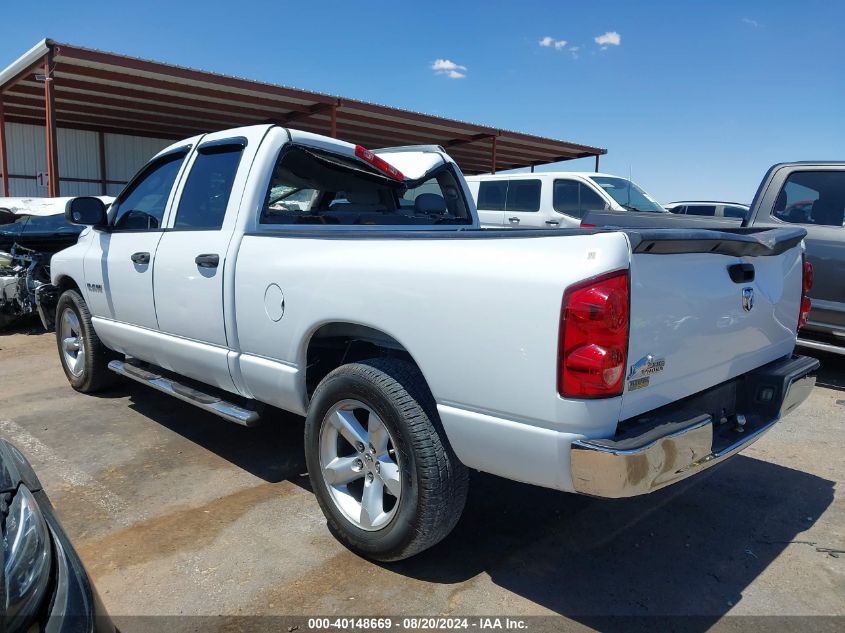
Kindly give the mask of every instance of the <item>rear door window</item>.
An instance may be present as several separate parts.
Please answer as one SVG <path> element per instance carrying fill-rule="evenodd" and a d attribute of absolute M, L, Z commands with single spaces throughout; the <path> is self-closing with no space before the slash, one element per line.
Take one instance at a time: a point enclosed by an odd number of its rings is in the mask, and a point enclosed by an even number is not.
<path fill-rule="evenodd" d="M 477 205 L 479 209 L 490 210 L 504 210 L 507 195 L 508 181 L 504 180 L 491 181 L 481 182 L 479 188 L 478 201 Z"/>
<path fill-rule="evenodd" d="M 508 185 L 505 210 L 511 212 L 535 212 L 539 211 L 541 190 L 541 180 L 510 180 Z"/>
<path fill-rule="evenodd" d="M 181 194 L 175 221 L 174 228 L 185 230 L 218 229 L 222 227 L 232 188 L 244 147 L 240 143 L 230 145 L 215 145 L 206 148 L 200 147 Z"/>

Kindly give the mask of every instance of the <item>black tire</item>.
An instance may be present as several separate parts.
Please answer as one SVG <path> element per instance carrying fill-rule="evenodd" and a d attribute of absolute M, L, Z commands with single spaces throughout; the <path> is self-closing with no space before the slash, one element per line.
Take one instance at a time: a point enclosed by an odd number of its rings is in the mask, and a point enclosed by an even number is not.
<path fill-rule="evenodd" d="M 331 531 L 346 547 L 367 558 L 382 561 L 394 561 L 407 558 L 434 545 L 447 536 L 458 522 L 466 501 L 468 482 L 467 469 L 457 458 L 450 446 L 436 411 L 435 402 L 421 374 L 412 363 L 392 358 L 376 358 L 342 366 L 329 373 L 316 388 L 307 415 L 305 433 L 305 453 L 311 484 Z M 395 513 L 388 524 L 374 532 L 361 529 L 346 517 L 332 498 L 320 464 L 320 433 L 327 414 L 338 403 L 350 399 L 359 401 L 377 413 L 392 436 L 400 467 L 402 490 Z"/>
<path fill-rule="evenodd" d="M 116 382 L 117 375 L 106 367 L 109 361 L 118 358 L 117 354 L 102 344 L 91 323 L 91 316 L 84 298 L 75 290 L 67 290 L 59 298 L 56 311 L 56 338 L 60 361 L 67 378 L 73 388 L 81 393 L 92 393 L 103 390 Z M 62 328 L 62 319 L 66 310 L 72 311 L 76 316 L 79 327 L 79 343 L 84 349 L 84 362 L 78 372 L 74 372 L 68 364 L 64 351 Z"/>

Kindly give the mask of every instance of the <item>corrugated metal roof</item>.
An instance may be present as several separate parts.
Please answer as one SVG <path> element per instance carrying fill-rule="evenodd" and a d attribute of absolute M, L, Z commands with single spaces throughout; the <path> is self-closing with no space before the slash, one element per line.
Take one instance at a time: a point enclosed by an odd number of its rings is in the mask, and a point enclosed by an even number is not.
<path fill-rule="evenodd" d="M 0 73 L 0 84 L 7 120 L 37 124 L 44 121 L 44 87 L 34 76 L 47 50 L 52 49 L 54 64 L 52 76 L 58 125 L 62 127 L 175 139 L 230 127 L 267 122 L 337 137 L 372 148 L 425 143 L 443 145 L 467 173 L 478 173 L 606 154 L 605 149 L 425 114 L 362 101 L 214 73 L 45 40 Z"/>

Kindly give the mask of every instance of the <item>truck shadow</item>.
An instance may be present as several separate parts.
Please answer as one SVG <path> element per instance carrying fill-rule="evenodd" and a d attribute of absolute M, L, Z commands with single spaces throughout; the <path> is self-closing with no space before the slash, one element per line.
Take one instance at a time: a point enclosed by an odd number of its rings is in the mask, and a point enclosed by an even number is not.
<path fill-rule="evenodd" d="M 225 459 L 236 466 L 269 483 L 276 483 L 287 480 L 310 491 L 310 487 L 306 472 L 303 444 L 304 418 L 275 409 L 268 409 L 263 424 L 253 428 L 247 428 L 225 421 L 214 415 L 141 385 L 127 382 L 111 392 L 106 392 L 106 396 L 124 396 L 128 392 L 130 399 L 130 407 L 146 417 Z"/>
<path fill-rule="evenodd" d="M 442 544 L 414 558 L 385 566 L 397 573 L 432 583 L 462 583 L 484 573 L 496 584 L 551 611 L 601 631 L 627 631 L 633 628 L 705 631 L 743 598 L 743 590 L 772 563 L 791 541 L 798 540 L 833 501 L 834 482 L 749 457 L 739 456 L 693 479 L 648 496 L 621 500 L 602 500 L 554 492 L 479 474 L 473 477 L 467 507 L 456 530 Z"/>
<path fill-rule="evenodd" d="M 817 386 L 844 391 L 845 391 L 845 356 L 817 351 L 811 351 L 810 355 L 820 360 L 821 364 L 817 377 Z"/>
<path fill-rule="evenodd" d="M 833 501 L 834 482 L 782 466 L 740 455 L 687 481 L 645 497 L 619 500 L 594 499 L 525 485 L 481 473 L 473 473 L 467 506 L 455 531 L 439 545 L 411 559 L 381 566 L 387 571 L 418 580 L 456 586 L 454 613 L 473 612 L 472 604 L 459 601 L 462 594 L 472 591 L 472 580 L 483 573 L 499 586 L 554 613 L 601 631 L 658 630 L 705 631 L 743 599 L 743 592 L 792 541 L 802 541 L 801 533 L 809 529 Z M 127 384 L 132 409 L 267 482 L 289 481 L 310 491 L 302 446 L 303 418 L 273 410 L 264 425 L 248 430 L 138 385 Z"/>

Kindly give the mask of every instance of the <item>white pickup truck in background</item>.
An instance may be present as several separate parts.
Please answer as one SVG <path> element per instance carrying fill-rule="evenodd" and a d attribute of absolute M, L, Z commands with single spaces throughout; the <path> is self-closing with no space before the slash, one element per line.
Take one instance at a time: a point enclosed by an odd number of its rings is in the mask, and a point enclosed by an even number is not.
<path fill-rule="evenodd" d="M 165 149 L 140 171 L 108 210 L 94 197 L 69 201 L 66 217 L 87 227 L 76 245 L 53 256 L 51 271 L 57 294 L 57 344 L 62 365 L 72 386 L 83 393 L 105 388 L 119 373 L 242 425 L 254 425 L 267 405 L 306 416 L 305 453 L 313 489 L 334 532 L 351 549 L 369 558 L 397 561 L 435 544 L 453 529 L 465 505 L 469 467 L 535 485 L 598 496 L 621 497 L 647 493 L 684 478 L 743 449 L 808 396 L 818 361 L 793 355 L 803 285 L 802 229 L 609 231 L 605 230 L 513 231 L 481 230 L 470 193 L 458 167 L 439 146 L 420 146 L 370 151 L 341 141 L 266 124 L 193 137 Z"/>

